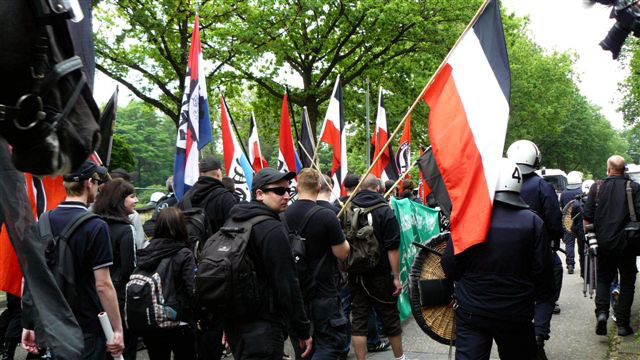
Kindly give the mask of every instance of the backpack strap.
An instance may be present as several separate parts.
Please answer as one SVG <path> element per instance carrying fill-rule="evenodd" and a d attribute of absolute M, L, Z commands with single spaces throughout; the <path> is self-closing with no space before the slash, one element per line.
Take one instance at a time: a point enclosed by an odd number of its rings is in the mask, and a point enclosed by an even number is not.
<path fill-rule="evenodd" d="M 630 218 L 632 222 L 637 222 L 635 207 L 633 203 L 633 197 L 631 185 L 629 180 L 627 180 L 626 183 L 626 195 L 628 207 L 629 208 Z"/>
<path fill-rule="evenodd" d="M 39 216 L 37 224 L 39 234 L 42 239 L 46 239 L 53 238 L 53 235 L 51 227 L 49 218 L 50 210 L 46 211 Z"/>
<path fill-rule="evenodd" d="M 99 216 L 92 212 L 88 211 L 76 217 L 71 221 L 67 225 L 60 234 L 59 238 L 67 240 L 76 230 L 80 225 L 89 220 L 95 218 L 99 218 Z"/>
<path fill-rule="evenodd" d="M 373 211 L 374 210 L 384 206 L 388 206 L 388 204 L 386 203 L 379 203 L 374 205 L 363 209 L 362 214 L 367 214 Z"/>
<path fill-rule="evenodd" d="M 318 205 L 317 206 L 313 208 L 306 214 L 298 228 L 298 234 L 302 234 L 311 218 L 323 208 Z"/>

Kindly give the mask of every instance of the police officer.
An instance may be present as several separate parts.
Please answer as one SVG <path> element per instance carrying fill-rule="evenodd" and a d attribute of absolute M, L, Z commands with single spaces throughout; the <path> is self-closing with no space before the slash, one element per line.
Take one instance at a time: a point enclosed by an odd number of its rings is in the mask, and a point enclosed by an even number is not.
<path fill-rule="evenodd" d="M 578 171 L 571 171 L 567 176 L 567 180 L 568 184 L 566 188 L 562 193 L 560 197 L 560 203 L 561 209 L 564 209 L 566 205 L 578 196 L 582 194 L 581 186 L 582 184 L 582 173 Z M 563 235 L 563 242 L 565 243 L 566 255 L 566 263 L 567 271 L 570 275 L 574 273 L 575 263 L 575 249 L 576 237 L 572 233 L 565 231 Z M 578 256 L 583 257 L 582 252 Z"/>
<path fill-rule="evenodd" d="M 532 211 L 519 195 L 523 181 L 518 166 L 510 159 L 501 159 L 499 176 L 492 211 L 491 224 L 485 242 L 473 246 L 454 257 L 452 241 L 448 243 L 442 257 L 442 265 L 447 278 L 457 281 L 455 291 L 458 307 L 456 311 L 456 360 L 488 359 L 491 352 L 492 340 L 497 343 L 500 359 L 535 359 L 537 354 L 533 322 L 535 301 L 553 301 L 554 289 L 551 273 L 546 270 L 552 266 L 552 253 L 542 219 Z"/>
<path fill-rule="evenodd" d="M 522 189 L 520 194 L 523 200 L 543 219 L 553 252 L 553 267 L 545 270 L 552 272 L 555 281 L 555 301 L 537 301 L 535 307 L 534 325 L 539 359 L 547 359 L 544 349 L 544 341 L 549 339 L 551 318 L 553 313 L 559 313 L 559 308 L 556 304 L 560 294 L 563 272 L 562 263 L 557 253 L 563 233 L 561 221 L 562 216 L 557 196 L 552 186 L 541 177 L 536 174 L 535 170 L 539 168 L 541 156 L 539 149 L 533 142 L 526 140 L 518 140 L 507 149 L 507 157 L 517 163 L 522 173 L 523 181 Z"/>

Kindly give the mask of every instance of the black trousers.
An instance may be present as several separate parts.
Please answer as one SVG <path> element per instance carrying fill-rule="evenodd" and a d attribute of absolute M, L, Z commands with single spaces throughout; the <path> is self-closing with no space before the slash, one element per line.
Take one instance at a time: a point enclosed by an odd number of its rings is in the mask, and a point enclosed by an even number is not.
<path fill-rule="evenodd" d="M 221 322 L 214 323 L 209 323 L 204 329 L 196 331 L 197 354 L 199 360 L 210 360 L 212 359 L 217 360 L 221 358 L 224 349 L 222 344 L 223 328 Z"/>
<path fill-rule="evenodd" d="M 609 315 L 610 299 L 610 286 L 618 270 L 620 277 L 619 283 L 620 287 L 620 294 L 616 312 L 617 324 L 623 326 L 629 324 L 631 306 L 633 302 L 637 269 L 635 252 L 627 249 L 619 255 L 613 255 L 599 254 L 597 257 L 597 282 L 595 303 L 596 305 L 596 315 L 601 312 Z"/>
<path fill-rule="evenodd" d="M 286 330 L 283 325 L 263 320 L 250 321 L 252 322 L 225 324 L 225 332 L 235 360 L 282 360 L 284 355 L 284 343 Z"/>
<path fill-rule="evenodd" d="M 143 340 L 147 350 L 150 360 L 171 360 L 172 352 L 175 360 L 191 360 L 196 359 L 195 340 L 194 330 L 191 326 L 186 325 L 168 329 L 156 329 L 143 334 Z"/>
<path fill-rule="evenodd" d="M 346 328 L 347 320 L 342 312 L 340 296 L 335 296 L 337 297 L 313 299 L 306 308 L 307 312 L 312 324 L 312 332 L 313 342 L 312 353 L 306 358 L 314 360 L 336 359 L 343 353 L 344 339 L 346 335 Z M 303 351 L 299 348 L 298 340 L 294 335 L 290 335 L 292 346 L 296 355 L 296 359 L 302 359 L 301 355 Z"/>
<path fill-rule="evenodd" d="M 537 349 L 534 336 L 534 329 L 531 321 L 513 321 L 501 320 L 472 314 L 459 308 L 456 311 L 456 338 L 455 342 L 456 352 L 456 360 L 489 360 L 493 339 L 497 343 L 500 360 L 530 360 L 536 358 Z"/>

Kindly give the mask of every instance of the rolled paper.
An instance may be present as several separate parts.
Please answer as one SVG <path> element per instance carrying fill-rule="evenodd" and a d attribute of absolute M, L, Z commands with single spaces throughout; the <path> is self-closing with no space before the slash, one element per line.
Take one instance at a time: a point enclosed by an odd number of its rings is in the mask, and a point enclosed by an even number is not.
<path fill-rule="evenodd" d="M 101 312 L 98 316 L 101 325 L 105 335 L 107 341 L 112 341 L 114 336 L 113 330 L 109 320 L 106 312 Z M 115 360 L 124 360 L 121 354 L 117 357 L 114 357 Z"/>

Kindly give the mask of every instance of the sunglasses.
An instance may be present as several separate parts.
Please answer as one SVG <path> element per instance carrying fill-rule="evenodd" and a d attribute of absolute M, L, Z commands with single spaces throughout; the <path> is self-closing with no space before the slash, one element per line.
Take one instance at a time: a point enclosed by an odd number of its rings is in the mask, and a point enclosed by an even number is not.
<path fill-rule="evenodd" d="M 262 188 L 261 190 L 266 193 L 267 192 L 272 192 L 279 196 L 281 196 L 285 195 L 285 193 L 291 194 L 291 189 L 288 187 L 272 187 L 270 188 Z"/>

